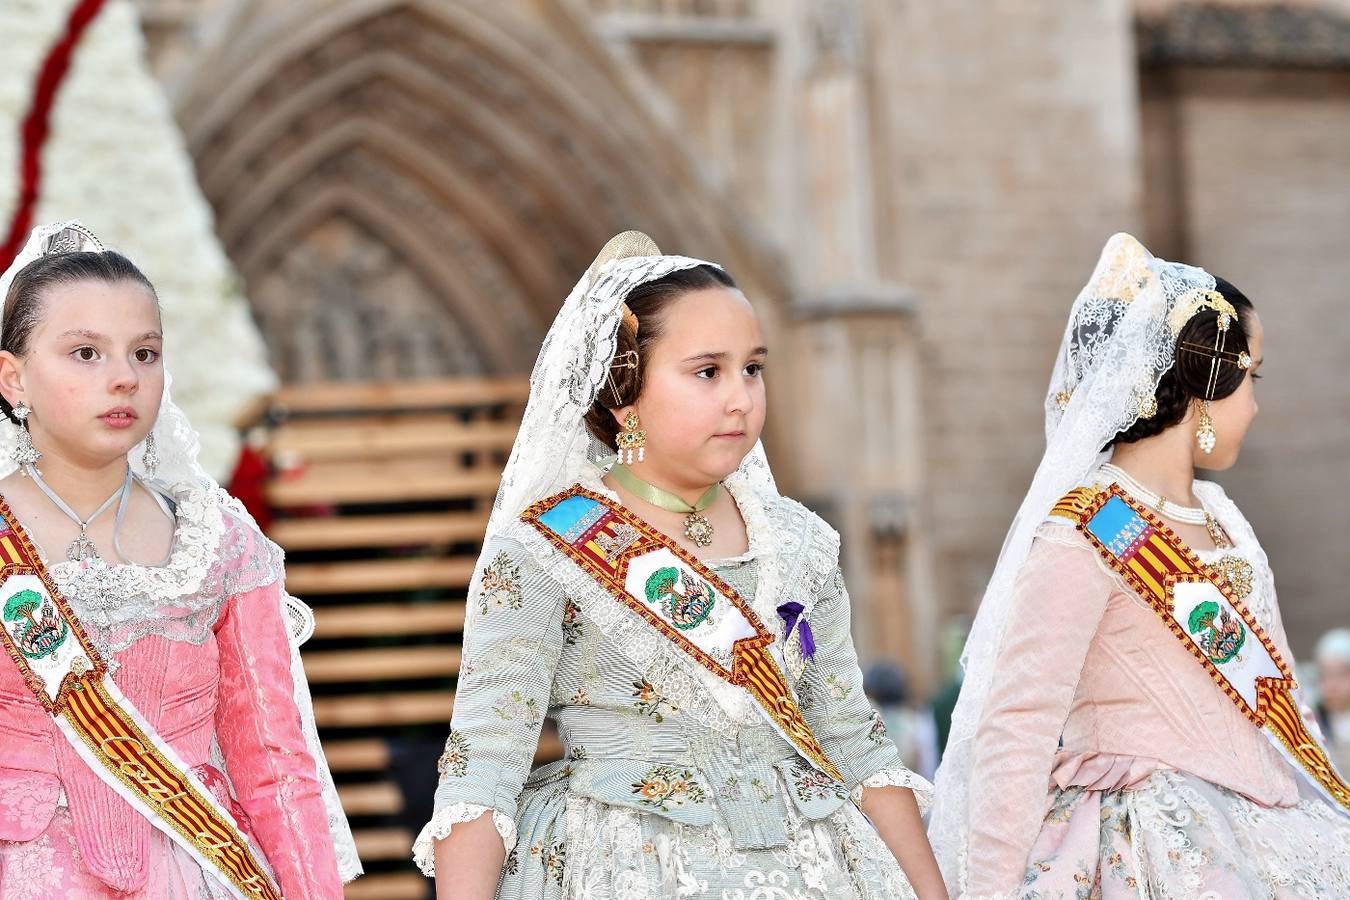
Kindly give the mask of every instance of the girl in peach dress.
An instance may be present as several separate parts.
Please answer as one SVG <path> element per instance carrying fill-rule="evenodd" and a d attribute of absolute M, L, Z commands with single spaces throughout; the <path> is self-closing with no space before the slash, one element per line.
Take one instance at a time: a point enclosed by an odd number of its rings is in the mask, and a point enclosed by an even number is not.
<path fill-rule="evenodd" d="M 1110 239 L 1091 280 L 1074 305 L 1047 399 L 1047 451 L 1006 543 L 965 650 L 966 674 L 938 784 L 930 834 L 952 894 L 970 898 L 1350 898 L 1350 791 L 1327 757 L 1310 712 L 1302 705 L 1267 559 L 1245 517 L 1216 484 L 1194 479 L 1195 467 L 1219 470 L 1232 466 L 1257 409 L 1255 392 L 1264 354 L 1262 325 L 1250 301 L 1233 286 L 1199 269 L 1156 259 L 1128 234 Z"/>

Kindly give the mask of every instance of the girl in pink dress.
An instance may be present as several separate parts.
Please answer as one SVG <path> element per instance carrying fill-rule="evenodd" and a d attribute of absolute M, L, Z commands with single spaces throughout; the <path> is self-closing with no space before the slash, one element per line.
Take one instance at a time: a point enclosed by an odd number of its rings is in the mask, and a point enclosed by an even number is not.
<path fill-rule="evenodd" d="M 1302 705 L 1267 559 L 1246 519 L 1218 485 L 1195 479 L 1194 470 L 1232 467 L 1257 409 L 1255 387 L 1265 354 L 1262 325 L 1250 301 L 1231 285 L 1196 268 L 1156 259 L 1127 234 L 1109 240 L 1092 278 L 1074 305 L 1047 399 L 1047 452 L 1003 549 L 965 651 L 966 673 L 938 783 L 930 834 L 952 893 L 967 898 L 1095 898 L 1145 900 L 1350 897 L 1350 790 L 1323 750 L 1311 713 Z"/>
<path fill-rule="evenodd" d="M 273 891 L 289 900 L 342 897 L 342 881 L 360 870 L 315 734 L 307 689 L 294 647 L 303 637 L 309 611 L 284 593 L 282 554 L 196 462 L 197 436 L 168 395 L 158 303 L 150 283 L 124 256 L 104 251 L 86 231 L 70 223 L 38 229 L 0 284 L 5 299 L 0 347 L 1 475 L 0 550 L 11 554 L 23 531 L 87 637 L 88 657 L 71 664 L 72 678 L 98 659 L 105 660 L 115 698 L 125 703 L 125 715 L 162 743 L 168 765 L 180 767 L 250 847 Z M 175 834 L 121 781 L 104 770 L 64 719 L 45 708 L 31 676 L 74 639 L 53 602 L 0 584 L 10 654 L 0 654 L 0 900 L 68 897 L 137 900 L 250 896 L 207 860 L 223 840 Z"/>

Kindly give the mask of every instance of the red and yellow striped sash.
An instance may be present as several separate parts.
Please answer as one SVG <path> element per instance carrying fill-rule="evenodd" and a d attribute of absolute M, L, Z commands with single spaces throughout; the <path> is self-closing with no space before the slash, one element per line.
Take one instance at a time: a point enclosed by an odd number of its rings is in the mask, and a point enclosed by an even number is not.
<path fill-rule="evenodd" d="M 1082 487 L 1070 492 L 1055 505 L 1051 514 L 1072 521 L 1108 565 L 1124 579 L 1155 612 L 1246 717 L 1266 732 L 1279 750 L 1309 778 L 1312 784 L 1346 811 L 1350 813 L 1350 787 L 1338 773 L 1304 720 L 1296 696 L 1298 687 L 1290 666 L 1225 578 L 1206 565 L 1176 533 L 1115 483 L 1108 488 Z M 1204 585 L 1198 593 L 1189 585 Z"/>
<path fill-rule="evenodd" d="M 0 498 L 0 599 L 3 603 L 2 641 L 34 694 L 95 771 L 155 825 L 215 869 L 230 888 L 241 897 L 263 900 L 281 900 L 281 895 L 241 832 L 201 783 L 189 775 L 169 757 L 172 753 L 116 688 L 108 674 L 107 663 L 90 642 L 76 614 L 56 586 L 34 546 L 5 501 Z"/>
<path fill-rule="evenodd" d="M 842 783 L 844 777 L 828 757 L 805 720 L 782 671 L 770 650 L 775 638 L 746 600 L 730 585 L 674 541 L 622 507 L 600 495 L 577 486 L 531 506 L 520 516 L 592 577 L 602 589 L 653 626 L 672 643 L 718 677 L 747 691 L 770 722 L 814 766 Z M 730 646 L 731 664 L 729 669 L 672 625 L 643 598 L 635 596 L 628 589 L 629 566 L 636 560 L 657 551 L 669 552 L 681 564 L 713 588 L 748 623 L 754 634 L 736 641 Z"/>

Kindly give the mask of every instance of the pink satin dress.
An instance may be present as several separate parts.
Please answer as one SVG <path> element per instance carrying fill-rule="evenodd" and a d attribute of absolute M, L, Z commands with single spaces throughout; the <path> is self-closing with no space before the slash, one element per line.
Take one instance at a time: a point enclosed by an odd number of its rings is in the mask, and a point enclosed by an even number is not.
<path fill-rule="evenodd" d="M 342 886 L 314 759 L 308 752 L 293 691 L 290 647 L 282 610 L 281 553 L 206 491 L 179 495 L 174 550 L 168 563 L 160 568 L 60 563 L 51 567 L 53 576 L 103 650 L 115 661 L 114 681 L 126 697 L 251 833 L 286 900 L 342 898 Z M 226 896 L 214 878 L 103 782 L 76 753 L 26 687 L 13 660 L 0 653 L 0 900 L 72 897 L 117 900 L 172 900 Z"/>

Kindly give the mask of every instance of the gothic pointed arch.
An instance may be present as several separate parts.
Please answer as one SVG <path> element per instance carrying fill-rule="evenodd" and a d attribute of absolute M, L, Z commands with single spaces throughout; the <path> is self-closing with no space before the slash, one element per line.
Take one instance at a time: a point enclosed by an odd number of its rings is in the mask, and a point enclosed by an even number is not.
<path fill-rule="evenodd" d="M 642 102 L 610 53 L 559 0 L 521 8 L 501 3 L 382 0 L 255 2 L 198 51 L 193 76 L 177 93 L 178 113 L 226 248 L 242 272 L 283 379 L 524 373 L 560 300 L 607 236 L 627 228 L 647 229 L 664 247 L 723 260 L 757 299 L 772 332 L 788 299 L 787 278 L 679 140 Z M 366 343 L 333 344 L 345 329 L 324 327 L 325 317 L 356 326 Z M 412 345 L 393 336 L 410 329 L 420 336 Z"/>

